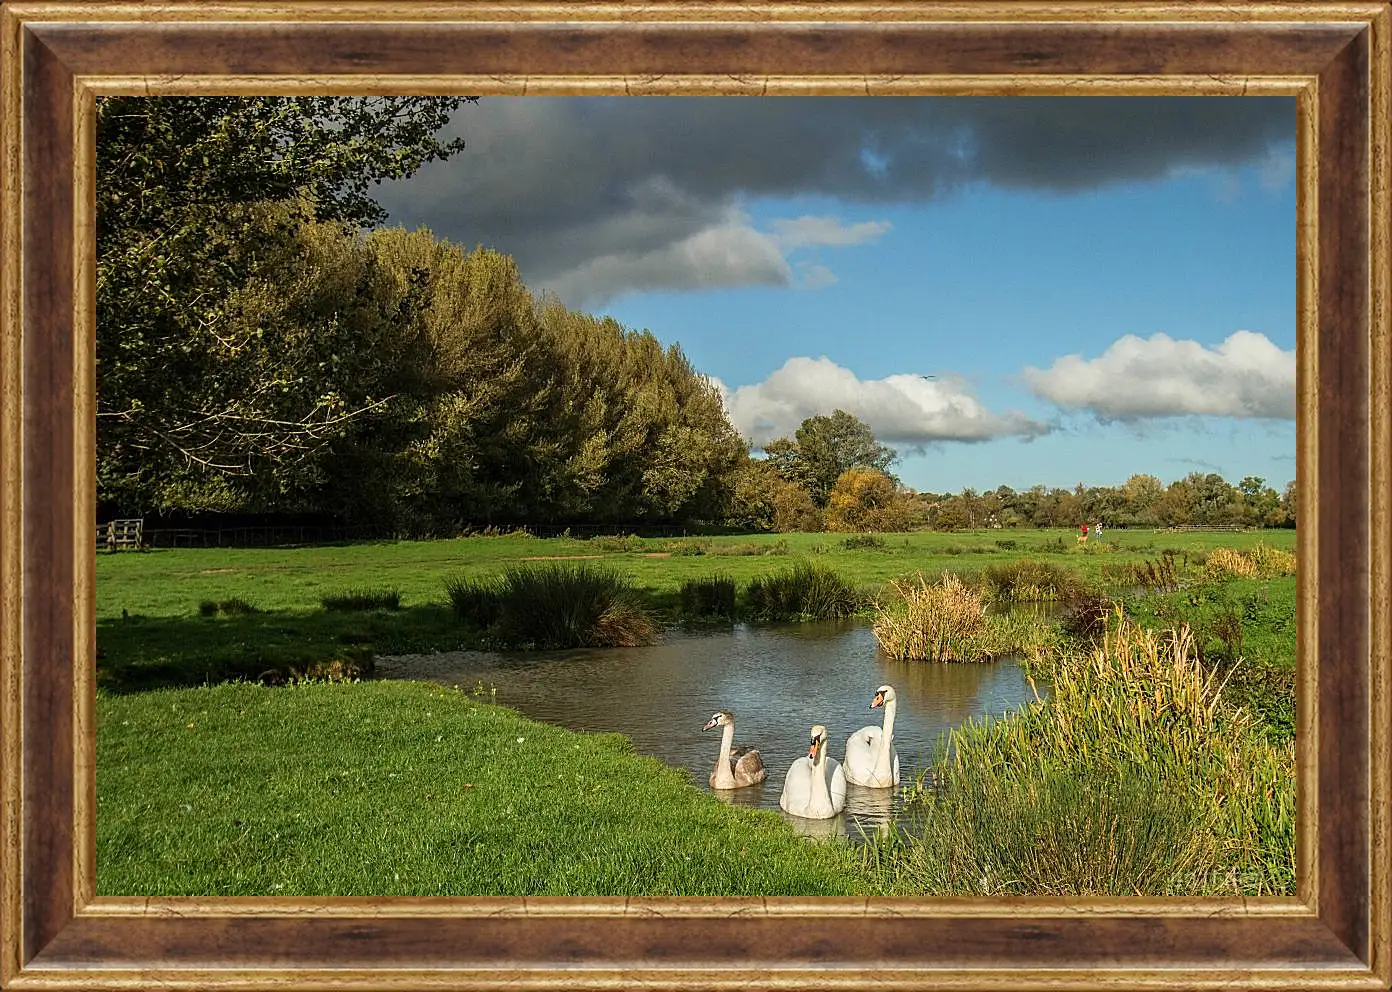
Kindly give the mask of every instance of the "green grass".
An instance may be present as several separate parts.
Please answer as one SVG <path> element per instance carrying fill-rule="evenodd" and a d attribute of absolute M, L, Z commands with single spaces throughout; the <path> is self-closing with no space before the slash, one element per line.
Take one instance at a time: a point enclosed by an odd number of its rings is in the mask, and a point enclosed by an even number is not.
<path fill-rule="evenodd" d="M 1237 579 L 1194 586 L 1169 594 L 1127 599 L 1126 614 L 1153 631 L 1186 622 L 1193 630 L 1197 649 L 1205 662 L 1223 672 L 1228 681 L 1227 695 L 1251 711 L 1256 728 L 1276 743 L 1289 743 L 1295 736 L 1296 580 L 1290 577 L 1268 579 Z"/>
<path fill-rule="evenodd" d="M 354 671 L 378 655 L 496 646 L 495 616 L 475 615 L 495 596 L 500 576 L 548 559 L 606 569 L 633 588 L 636 601 L 676 621 L 684 594 L 720 578 L 720 595 L 797 572 L 835 578 L 800 583 L 856 607 L 916 572 L 934 579 L 948 569 L 983 582 L 986 569 L 1032 558 L 1086 586 L 1127 591 L 1107 581 L 1103 566 L 1155 560 L 1169 550 L 1185 587 L 1176 593 L 1127 598 L 1126 614 L 1154 631 L 1190 622 L 1206 663 L 1227 680 L 1224 697 L 1250 714 L 1247 744 L 1227 752 L 1228 768 L 1193 772 L 1197 793 L 1238 766 L 1281 800 L 1250 817 L 1239 889 L 1267 891 L 1285 884 L 1284 865 L 1264 859 L 1251 837 L 1286 835 L 1288 777 L 1280 779 L 1294 729 L 1295 587 L 1293 577 L 1204 582 L 1203 563 L 1213 548 L 1294 547 L 1294 533 L 1107 533 L 1107 543 L 1078 547 L 1070 531 L 990 531 L 978 533 L 883 535 L 883 543 L 849 547 L 830 534 L 671 539 L 616 538 L 609 552 L 599 542 L 512 535 L 287 549 L 158 551 L 98 555 L 98 890 L 105 894 L 778 894 L 947 893 L 956 883 L 928 882 L 907 851 L 876 848 L 868 865 L 840 846 L 808 845 L 767 812 L 728 807 L 654 761 L 637 757 L 622 738 L 578 735 L 530 721 L 469 694 L 413 683 L 301 684 L 279 689 L 223 681 L 266 672 Z M 1044 810 L 1125 800 L 1134 827 L 1100 836 L 1101 851 L 1124 852 L 1133 879 L 1145 849 L 1169 844 L 1164 833 L 1143 834 L 1193 811 L 1158 794 L 1092 787 L 1086 763 L 1053 765 L 1025 791 L 998 791 L 988 826 L 1009 830 Z M 326 610 L 324 600 L 367 586 L 397 593 L 399 609 Z M 1084 852 L 1078 823 L 1053 822 L 1056 849 Z M 973 759 L 972 781 L 984 789 L 1000 755 L 984 745 Z M 965 793 L 956 818 L 942 816 L 947 844 L 975 802 Z M 1011 762 L 1020 769 L 1044 768 L 1034 747 L 1024 747 Z M 1023 645 L 1037 633 L 1038 617 L 1008 634 Z M 1096 877 L 1118 860 L 1082 859 Z M 998 720 L 1000 744 L 1024 724 Z M 1074 651 L 1087 644 L 1088 624 L 1079 622 Z"/>
<path fill-rule="evenodd" d="M 339 660 L 348 647 L 369 655 L 490 647 L 486 622 L 462 623 L 451 608 L 445 580 L 486 584 L 508 568 L 540 559 L 578 559 L 612 566 L 665 621 L 681 617 L 681 585 L 721 573 L 742 589 L 798 562 L 816 561 L 862 592 L 860 612 L 875 598 L 892 594 L 891 582 L 921 572 L 934 579 L 948 569 L 969 578 L 1025 558 L 1070 571 L 1082 584 L 1102 585 L 1102 566 L 1155 559 L 1166 549 L 1174 550 L 1183 568 L 1198 574 L 1200 558 L 1214 547 L 1255 548 L 1258 544 L 1288 550 L 1294 546 L 1294 532 L 1186 533 L 1109 531 L 1106 544 L 1078 547 L 1071 531 L 995 531 L 882 535 L 885 547 L 845 548 L 834 534 L 615 539 L 623 550 L 605 553 L 592 541 L 567 538 L 540 539 L 516 533 L 435 541 L 359 543 L 307 548 L 158 550 L 97 555 L 96 585 L 100 684 L 116 690 L 193 684 Z M 369 584 L 399 594 L 397 611 L 324 611 L 322 599 Z M 1244 650 L 1272 648 L 1294 658 L 1294 636 L 1286 628 L 1275 633 L 1283 648 L 1261 633 L 1247 632 Z M 218 605 L 254 604 L 255 613 L 231 613 Z"/>
<path fill-rule="evenodd" d="M 135 691 L 153 688 L 210 683 L 239 678 L 254 679 L 271 670 L 285 674 L 340 662 L 364 663 L 375 653 L 414 653 L 476 646 L 477 637 L 462 629 L 447 607 L 431 605 L 365 613 L 343 613 L 314 609 L 290 611 L 282 610 L 224 616 L 181 615 L 157 616 L 132 615 L 97 621 L 97 679 L 99 687 L 113 691 Z"/>
<path fill-rule="evenodd" d="M 604 552 L 591 541 L 513 535 L 430 541 L 376 542 L 300 548 L 236 549 L 156 549 L 137 554 L 124 552 L 97 555 L 97 618 L 119 617 L 123 608 L 134 614 L 169 616 L 195 612 L 198 601 L 241 597 L 267 610 L 315 610 L 324 595 L 368 582 L 400 591 L 403 607 L 442 603 L 441 585 L 448 575 L 484 575 L 528 559 L 593 555 L 616 566 L 638 587 L 675 596 L 683 581 L 710 574 L 713 558 L 720 558 L 719 569 L 742 585 L 786 565 L 786 556 L 816 557 L 860 587 L 878 586 L 918 570 L 932 574 L 948 568 L 961 573 L 1027 557 L 1068 566 L 1087 582 L 1099 580 L 1102 563 L 1154 559 L 1167 547 L 1198 554 L 1219 546 L 1249 549 L 1260 543 L 1290 551 L 1294 546 L 1293 530 L 1243 533 L 1108 531 L 1105 551 L 1086 553 L 1072 545 L 1072 531 L 993 531 L 883 535 L 886 548 L 846 549 L 830 534 L 747 535 L 722 537 L 624 539 L 635 551 Z M 683 548 L 701 549 L 701 554 L 682 553 Z"/>
<path fill-rule="evenodd" d="M 240 683 L 116 696 L 101 692 L 97 704 L 97 893 L 104 895 L 856 895 L 873 889 L 848 846 L 811 843 L 795 834 L 775 813 L 731 806 L 691 785 L 682 773 L 632 752 L 630 742 L 616 735 L 587 735 L 532 721 L 464 691 L 421 683 L 300 684 L 280 690 Z"/>

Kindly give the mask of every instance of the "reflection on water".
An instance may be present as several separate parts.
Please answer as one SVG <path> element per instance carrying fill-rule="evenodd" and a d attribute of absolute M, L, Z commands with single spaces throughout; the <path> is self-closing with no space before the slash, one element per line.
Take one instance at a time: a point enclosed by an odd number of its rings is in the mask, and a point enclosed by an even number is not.
<path fill-rule="evenodd" d="M 847 736 L 865 725 L 882 723 L 883 711 L 869 706 L 878 685 L 893 684 L 898 700 L 894 742 L 906 784 L 926 765 L 941 734 L 973 717 L 1001 715 L 1035 698 L 1018 663 L 1006 660 L 990 664 L 937 664 L 893 661 L 880 653 L 871 629 L 862 625 L 821 623 L 762 627 L 737 626 L 728 631 L 690 635 L 670 631 L 664 643 L 644 648 L 588 649 L 554 652 L 465 652 L 377 659 L 379 677 L 419 678 L 466 686 L 481 681 L 497 686 L 497 701 L 535 719 L 582 731 L 623 733 L 633 740 L 637 751 L 689 772 L 694 783 L 706 788 L 720 745 L 719 733 L 701 731 L 713 711 L 727 709 L 736 715 L 735 744 L 758 748 L 770 775 L 761 785 L 716 794 L 728 802 L 776 810 L 802 833 L 856 837 L 882 830 L 900 811 L 896 790 L 874 790 L 848 784 L 847 809 L 832 820 L 811 821 L 785 815 L 778 807 L 784 775 L 794 760 L 806 754 L 808 728 L 819 722 L 828 728 L 831 756 L 841 759 Z"/>

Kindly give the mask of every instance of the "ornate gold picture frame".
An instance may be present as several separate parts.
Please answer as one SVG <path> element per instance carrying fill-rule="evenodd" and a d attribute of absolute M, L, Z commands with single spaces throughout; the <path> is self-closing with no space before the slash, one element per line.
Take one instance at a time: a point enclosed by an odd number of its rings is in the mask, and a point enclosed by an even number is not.
<path fill-rule="evenodd" d="M 1389 872 L 1392 711 L 1392 11 L 1390 3 L 792 2 L 761 3 L 311 3 L 5 3 L 2 22 L 0 226 L 0 694 L 3 737 L 3 956 L 4 989 L 763 988 L 855 989 L 1288 988 L 1388 989 L 1392 981 L 1392 876 Z M 94 898 L 94 97 L 116 93 L 809 94 L 1295 95 L 1298 99 L 1299 898 L 1256 900 L 1069 900 L 316 899 Z"/>

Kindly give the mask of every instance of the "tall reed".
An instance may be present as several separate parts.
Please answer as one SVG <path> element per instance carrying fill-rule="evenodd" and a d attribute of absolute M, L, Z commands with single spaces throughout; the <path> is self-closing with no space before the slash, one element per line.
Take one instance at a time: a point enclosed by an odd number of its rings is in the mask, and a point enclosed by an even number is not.
<path fill-rule="evenodd" d="M 981 577 L 982 584 L 991 599 L 1001 602 L 1027 602 L 1048 601 L 1072 598 L 1086 592 L 1084 581 L 1073 572 L 1051 563 L 1027 558 L 986 568 Z"/>
<path fill-rule="evenodd" d="M 1052 643 L 1054 636 L 1053 626 L 1041 617 L 1016 614 L 988 615 L 983 595 L 952 573 L 944 573 L 938 581 L 931 584 L 921 572 L 911 580 L 893 580 L 895 598 L 875 604 L 874 633 L 883 652 L 898 660 L 978 662 Z"/>
<path fill-rule="evenodd" d="M 1220 547 L 1209 552 L 1205 566 L 1205 576 L 1210 579 L 1223 578 L 1231 576 L 1250 578 L 1259 575 L 1258 566 L 1253 560 L 1240 552 L 1233 549 Z"/>
<path fill-rule="evenodd" d="M 1259 575 L 1264 578 L 1274 578 L 1295 575 L 1297 570 L 1297 559 L 1293 553 L 1271 547 L 1260 542 L 1246 552 L 1247 557 L 1253 562 Z"/>
<path fill-rule="evenodd" d="M 922 826 L 905 850 L 958 844 L 968 851 L 959 862 L 925 850 L 902 862 L 917 867 L 920 890 L 928 894 L 984 890 L 980 878 L 995 878 L 991 892 L 1063 891 L 1027 888 L 1024 879 L 1071 878 L 1069 894 L 1112 892 L 1130 887 L 1139 892 L 1185 894 L 1287 894 L 1294 891 L 1294 746 L 1273 744 L 1253 728 L 1248 711 L 1223 700 L 1223 680 L 1199 663 L 1188 628 L 1156 633 L 1145 631 L 1119 615 L 1092 651 L 1063 646 L 1036 652 L 1029 662 L 1031 678 L 1048 679 L 1050 695 L 1003 719 L 971 722 L 950 734 L 950 747 L 914 789 L 913 805 L 923 813 Z M 1170 875 L 1153 873 L 1131 854 L 1117 861 L 1092 860 L 1093 866 L 1130 864 L 1124 873 L 1104 877 L 1097 868 L 1085 886 L 1064 844 L 1051 855 L 1039 843 L 1041 826 L 1034 813 L 1036 802 L 1049 809 L 1076 803 L 1077 815 L 1098 825 L 1094 840 L 1105 850 L 1134 852 L 1159 844 L 1184 870 Z M 1001 865 L 1027 863 L 1031 873 L 1013 879 L 989 874 Z M 1126 783 L 1140 776 L 1151 793 L 1129 793 Z M 965 809 L 995 797 L 976 819 L 966 819 Z M 1169 832 L 1164 838 L 1144 834 L 1154 824 Z"/>

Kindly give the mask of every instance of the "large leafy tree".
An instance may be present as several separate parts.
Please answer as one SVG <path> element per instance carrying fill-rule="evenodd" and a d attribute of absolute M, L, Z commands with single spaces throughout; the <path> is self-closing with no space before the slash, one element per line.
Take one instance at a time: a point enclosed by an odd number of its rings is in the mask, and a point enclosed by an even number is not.
<path fill-rule="evenodd" d="M 805 419 L 798 428 L 794 439 L 778 438 L 764 446 L 766 456 L 784 479 L 805 486 L 818 507 L 825 507 L 833 487 L 840 476 L 851 468 L 869 468 L 885 474 L 897 457 L 895 450 L 878 442 L 869 426 L 848 412 L 837 408 L 832 414 Z"/>
<path fill-rule="evenodd" d="M 273 464 L 279 473 L 333 442 L 353 419 L 382 400 L 377 396 L 359 406 L 314 371 L 344 360 L 330 345 L 307 357 L 305 334 L 333 328 L 341 315 L 332 308 L 311 328 L 257 318 L 267 304 L 246 295 L 246 287 L 266 280 L 305 221 L 315 219 L 362 227 L 382 221 L 385 212 L 370 196 L 376 183 L 408 176 L 425 163 L 457 153 L 463 140 L 442 141 L 437 134 L 466 98 L 307 98 L 112 97 L 97 106 L 97 268 L 98 474 L 100 496 L 128 509 L 244 506 Z"/>

